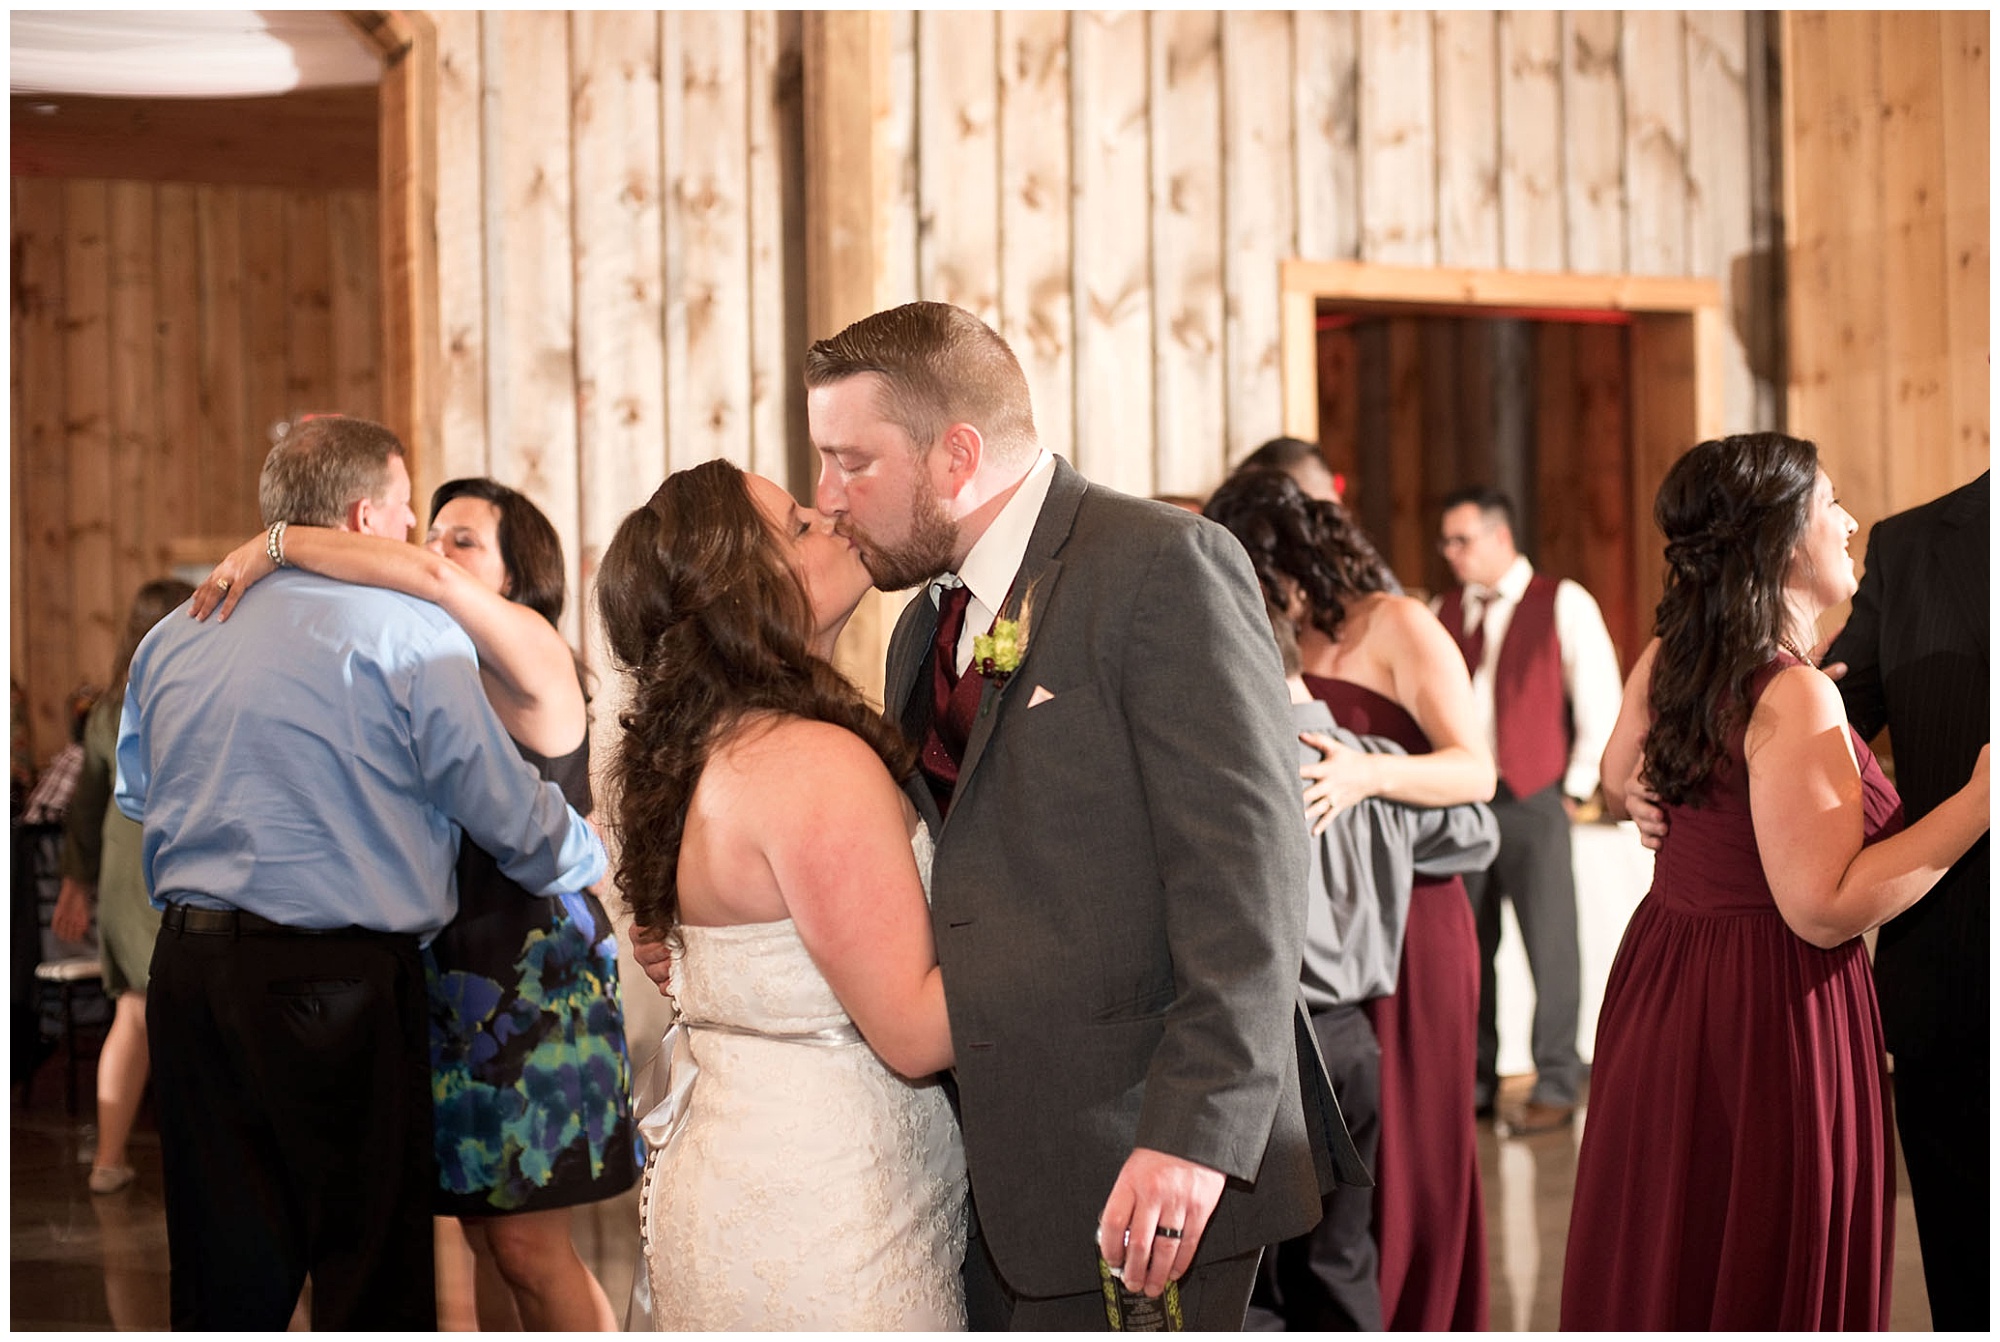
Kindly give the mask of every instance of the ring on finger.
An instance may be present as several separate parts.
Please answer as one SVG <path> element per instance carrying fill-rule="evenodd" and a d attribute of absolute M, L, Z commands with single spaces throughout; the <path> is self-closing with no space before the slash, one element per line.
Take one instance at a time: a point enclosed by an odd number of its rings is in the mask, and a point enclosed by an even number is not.
<path fill-rule="evenodd" d="M 1154 1233 L 1156 1237 L 1172 1240 L 1180 1240 L 1183 1236 L 1182 1228 L 1160 1226 L 1155 1229 Z"/>
<path fill-rule="evenodd" d="M 230 579 L 221 579 L 216 582 L 217 589 L 221 592 L 225 594 L 230 590 L 232 584 Z"/>

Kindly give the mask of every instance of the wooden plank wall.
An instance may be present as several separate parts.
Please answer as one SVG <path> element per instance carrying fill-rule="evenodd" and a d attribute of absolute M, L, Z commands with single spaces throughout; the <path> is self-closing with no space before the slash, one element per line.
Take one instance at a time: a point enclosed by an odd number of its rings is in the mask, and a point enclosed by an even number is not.
<path fill-rule="evenodd" d="M 1989 178 L 1990 16 L 1983 12 L 1795 13 L 1784 16 L 1786 229 L 1790 263 L 1789 321 L 1792 352 L 1788 420 L 1793 431 L 1816 440 L 1843 500 L 1865 529 L 1880 517 L 1929 500 L 1990 467 Z"/>
<path fill-rule="evenodd" d="M 607 665 L 587 599 L 600 554 L 622 518 L 646 499 L 668 471 L 720 456 L 808 490 L 800 367 L 804 344 L 799 15 L 773 12 L 436 11 L 441 437 L 436 479 L 487 474 L 523 490 L 549 515 L 563 541 L 570 593 L 561 629 L 600 674 Z"/>
<path fill-rule="evenodd" d="M 1755 218 L 1750 64 L 1761 17 L 1677 12 L 1081 12 L 1029 15 L 966 11 L 909 15 L 888 134 L 907 154 L 906 218 L 891 224 L 891 277 L 908 277 L 897 298 L 961 301 L 995 322 L 1024 354 L 1043 439 L 1095 479 L 1138 493 L 1201 493 L 1281 425 L 1276 268 L 1285 257 L 1603 273 L 1631 271 L 1716 278 L 1734 315 L 1725 336 L 1728 422 L 1735 428 L 1772 427 L 1771 358 L 1751 348 L 1771 296 L 1746 290 L 1770 274 L 1750 256 Z M 1403 480 L 1396 524 L 1434 530 L 1419 489 Z"/>
<path fill-rule="evenodd" d="M 28 692 L 33 749 L 44 760 L 66 740 L 61 704 L 76 684 L 106 682 L 129 601 L 140 584 L 169 572 L 177 543 L 194 537 L 249 537 L 259 525 L 255 483 L 275 427 L 302 412 L 336 410 L 379 417 L 375 192 L 18 176 L 11 180 L 14 526 L 12 674 Z"/>

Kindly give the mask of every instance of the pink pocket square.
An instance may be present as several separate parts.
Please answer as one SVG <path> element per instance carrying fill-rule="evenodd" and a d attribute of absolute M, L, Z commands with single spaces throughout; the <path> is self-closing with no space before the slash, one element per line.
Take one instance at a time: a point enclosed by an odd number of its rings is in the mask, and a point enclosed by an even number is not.
<path fill-rule="evenodd" d="M 1052 700 L 1055 696 L 1043 686 L 1038 684 L 1030 696 L 1027 707 L 1032 708 L 1038 705 Z"/>

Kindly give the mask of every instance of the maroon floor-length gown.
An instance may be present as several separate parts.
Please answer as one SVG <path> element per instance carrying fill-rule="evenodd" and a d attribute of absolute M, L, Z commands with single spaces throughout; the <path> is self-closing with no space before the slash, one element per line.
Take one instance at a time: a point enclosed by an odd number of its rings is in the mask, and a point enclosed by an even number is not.
<path fill-rule="evenodd" d="M 1653 886 L 1628 925 L 1603 997 L 1566 1257 L 1560 1326 L 1586 1330 L 1775 1330 L 1884 1329 L 1888 1318 L 1894 1192 L 1883 1036 L 1869 962 L 1860 936 L 1824 951 L 1795 936 L 1777 911 L 1756 847 L 1740 731 L 1701 808 L 1669 807 L 1670 830 L 1656 861 Z M 1864 743 L 1855 737 L 1869 843 L 1901 828 L 1901 804 Z M 1752 693 L 1759 696 L 1787 657 L 1758 672 Z"/>
<path fill-rule="evenodd" d="M 1463 882 L 1456 877 L 1415 880 L 1395 994 L 1366 1004 L 1381 1048 L 1381 1133 L 1374 1206 L 1384 1324 L 1389 1331 L 1483 1330 L 1487 1325 L 1488 1300 L 1483 1208 L 1474 1116 L 1480 957 L 1475 923 Z M 1433 748 L 1413 717 L 1393 700 L 1349 681 L 1307 675 L 1308 691 L 1327 704 L 1342 728 L 1389 738 L 1414 755 Z"/>

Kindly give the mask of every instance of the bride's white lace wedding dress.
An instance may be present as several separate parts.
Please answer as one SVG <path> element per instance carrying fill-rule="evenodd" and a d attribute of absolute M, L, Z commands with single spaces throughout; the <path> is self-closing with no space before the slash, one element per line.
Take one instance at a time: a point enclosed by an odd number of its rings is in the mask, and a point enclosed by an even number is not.
<path fill-rule="evenodd" d="M 965 1173 L 961 1140 L 944 1092 L 935 1081 L 914 1085 L 891 1071 L 863 1041 L 788 921 L 763 924 L 681 928 L 672 986 L 684 1032 L 671 1086 L 685 1095 L 684 1119 L 649 1164 L 641 1192 L 642 1239 L 655 1325 L 663 1330 L 962 1329 L 965 1325 L 960 1269 L 965 1240 Z M 928 834 L 920 824 L 912 842 L 928 886 L 931 852 Z M 690 1060 L 699 1073 L 687 1086 Z"/>

